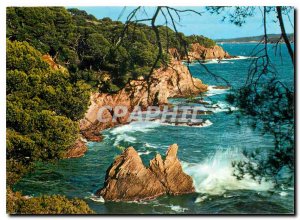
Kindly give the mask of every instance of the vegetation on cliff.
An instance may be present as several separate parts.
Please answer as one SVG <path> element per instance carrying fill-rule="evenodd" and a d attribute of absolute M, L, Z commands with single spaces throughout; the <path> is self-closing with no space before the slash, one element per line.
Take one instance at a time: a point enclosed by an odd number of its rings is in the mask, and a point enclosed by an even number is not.
<path fill-rule="evenodd" d="M 7 183 L 9 187 L 16 182 L 27 172 L 31 169 L 35 162 L 40 161 L 50 161 L 64 157 L 65 152 L 74 142 L 77 139 L 79 128 L 77 120 L 83 116 L 88 105 L 89 95 L 89 85 L 81 81 L 71 84 L 69 72 L 65 70 L 53 70 L 42 58 L 42 54 L 31 46 L 26 42 L 11 41 L 7 40 L 7 85 L 6 89 L 7 101 L 6 121 L 7 123 L 7 149 L 6 153 L 7 161 Z M 57 196 L 23 199 L 20 193 L 11 193 L 7 199 L 7 212 L 12 213 L 41 214 L 78 213 L 91 213 L 87 206 L 83 201 L 75 200 L 69 200 L 64 197 Z"/>
<path fill-rule="evenodd" d="M 179 39 L 183 39 L 190 44 L 196 42 L 208 47 L 215 45 L 213 41 L 202 36 L 193 36 L 187 37 L 166 27 L 160 26 L 158 28 L 164 50 L 160 59 L 156 61 L 159 50 L 155 33 L 153 29 L 145 24 L 136 24 L 125 29 L 126 24 L 106 18 L 99 20 L 83 11 L 76 9 L 67 9 L 60 7 L 8 7 L 7 12 L 7 85 L 6 89 L 7 101 L 7 184 L 9 188 L 31 169 L 37 161 L 51 161 L 62 158 L 78 138 L 79 129 L 78 120 L 82 118 L 88 107 L 90 92 L 93 91 L 113 93 L 121 89 L 131 79 L 136 79 L 142 76 L 146 78 L 152 70 L 168 64 L 169 60 L 168 49 L 175 48 L 183 54 L 184 47 Z M 84 203 L 74 201 L 70 201 L 63 197 L 42 197 L 25 199 L 19 194 L 11 193 L 8 204 L 14 201 L 15 206 L 8 206 L 8 213 L 34 213 L 39 214 L 70 213 L 87 213 Z M 61 210 L 52 206 L 55 202 L 67 204 Z M 72 208 L 77 203 L 82 209 L 77 210 Z"/>
<path fill-rule="evenodd" d="M 109 18 L 97 19 L 83 11 L 76 9 L 69 9 L 54 7 L 38 7 L 34 8 L 7 8 L 7 36 L 10 40 L 25 41 L 29 42 L 34 48 L 38 49 L 41 53 L 50 55 L 60 64 L 67 67 L 73 81 L 83 80 L 103 92 L 112 92 L 118 90 L 123 87 L 128 80 L 148 75 L 155 61 L 158 52 L 156 36 L 154 30 L 149 26 L 145 24 L 137 24 L 130 26 L 126 29 L 124 23 L 117 21 L 113 21 Z M 208 47 L 215 45 L 215 42 L 202 36 L 197 36 L 193 35 L 188 37 L 181 33 L 176 34 L 174 31 L 167 27 L 159 26 L 160 38 L 164 50 L 161 59 L 157 62 L 156 67 L 162 66 L 162 62 L 168 62 L 167 48 L 176 48 L 183 53 L 184 48 L 180 39 L 190 44 L 196 42 Z"/>
<path fill-rule="evenodd" d="M 14 192 L 8 189 L 6 198 L 7 212 L 11 214 L 42 214 L 46 215 L 53 214 L 92 214 L 94 213 L 88 206 L 84 201 L 77 199 L 68 199 L 64 196 L 57 195 L 36 197 L 30 198 L 22 196 L 19 192 Z"/>
<path fill-rule="evenodd" d="M 47 63 L 42 60 L 42 54 L 29 45 L 27 42 L 7 41 L 7 85 L 6 89 L 7 99 L 7 111 L 6 115 L 7 125 L 7 161 L 8 183 L 11 184 L 17 180 L 16 173 L 21 174 L 24 169 L 19 166 L 29 167 L 33 162 L 40 161 L 53 160 L 63 157 L 65 150 L 69 148 L 77 138 L 78 130 L 78 124 L 77 120 L 81 118 L 85 112 L 89 101 L 88 85 L 79 81 L 73 84 L 70 81 L 70 76 L 67 71 L 53 70 Z"/>

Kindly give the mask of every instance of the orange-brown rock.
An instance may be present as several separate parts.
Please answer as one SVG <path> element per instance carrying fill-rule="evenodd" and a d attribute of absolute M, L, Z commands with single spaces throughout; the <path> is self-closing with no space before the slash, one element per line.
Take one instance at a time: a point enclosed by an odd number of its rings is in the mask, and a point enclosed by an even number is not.
<path fill-rule="evenodd" d="M 83 156 L 86 151 L 87 151 L 87 147 L 85 141 L 82 140 L 82 138 L 78 138 L 75 142 L 73 146 L 69 149 L 68 150 L 66 153 L 65 157 L 68 158 L 75 158 Z"/>
<path fill-rule="evenodd" d="M 68 70 L 64 67 L 56 63 L 52 57 L 48 54 L 46 54 L 42 56 L 42 59 L 47 63 L 48 63 L 51 68 L 55 70 L 67 71 Z"/>
<path fill-rule="evenodd" d="M 221 47 L 217 45 L 207 48 L 203 46 L 198 43 L 193 43 L 195 44 L 192 44 L 190 49 L 188 53 L 190 61 L 197 60 L 220 59 L 229 58 L 233 58 L 233 57 Z M 187 60 L 187 57 L 185 57 L 183 58 Z"/>
<path fill-rule="evenodd" d="M 190 193 L 195 191 L 193 184 L 192 178 L 183 172 L 180 162 L 177 157 L 178 146 L 174 144 L 169 147 L 165 161 L 158 153 L 155 158 L 150 161 L 150 167 L 145 167 L 140 157 L 133 147 L 129 147 L 120 155 L 116 158 L 112 165 L 108 168 L 104 185 L 104 187 L 96 192 L 96 195 L 101 196 L 106 200 L 111 201 L 131 201 L 152 199 L 165 194 L 176 195 Z"/>
<path fill-rule="evenodd" d="M 147 81 L 143 79 L 135 80 L 130 81 L 127 85 L 116 94 L 97 93 L 91 94 L 91 104 L 83 119 L 80 122 L 80 129 L 85 138 L 90 139 L 91 134 L 97 134 L 102 130 L 120 124 L 126 123 L 130 113 L 137 105 L 144 109 L 151 105 L 159 106 L 168 103 L 168 98 L 173 97 L 182 97 L 207 91 L 207 85 L 203 84 L 200 79 L 193 78 L 190 73 L 187 67 L 180 62 L 173 59 L 168 67 L 156 69 L 147 83 Z M 114 111 L 112 110 L 117 106 L 126 106 L 128 110 L 127 114 L 123 117 L 118 117 L 117 120 L 113 121 Z M 106 109 L 101 114 L 103 120 L 105 121 L 99 122 L 99 110 L 105 106 L 109 106 L 113 109 Z"/>

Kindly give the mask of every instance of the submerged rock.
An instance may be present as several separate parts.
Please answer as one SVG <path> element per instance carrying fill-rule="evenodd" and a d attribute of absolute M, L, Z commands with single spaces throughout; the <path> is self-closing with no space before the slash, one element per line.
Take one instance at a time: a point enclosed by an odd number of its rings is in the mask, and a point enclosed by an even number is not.
<path fill-rule="evenodd" d="M 114 201 L 130 201 L 154 199 L 159 196 L 167 194 L 172 195 L 177 195 L 195 192 L 193 184 L 192 178 L 183 172 L 180 162 L 177 157 L 178 146 L 174 144 L 169 147 L 169 148 L 166 154 L 166 158 L 164 161 L 159 153 L 150 162 L 150 167 L 145 167 L 140 157 L 134 148 L 132 147 L 127 148 L 122 154 L 117 157 L 111 166 L 107 170 L 105 183 L 103 188 L 98 190 L 96 193 L 97 196 L 102 196 L 105 200 Z"/>

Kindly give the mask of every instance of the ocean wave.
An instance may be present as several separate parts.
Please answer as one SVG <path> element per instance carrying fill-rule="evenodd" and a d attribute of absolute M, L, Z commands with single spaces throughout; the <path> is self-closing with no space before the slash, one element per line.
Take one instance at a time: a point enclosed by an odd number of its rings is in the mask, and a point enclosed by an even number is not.
<path fill-rule="evenodd" d="M 148 148 L 157 149 L 158 147 L 159 146 L 148 143 L 144 143 L 144 146 Z"/>
<path fill-rule="evenodd" d="M 132 122 L 129 124 L 123 125 L 113 128 L 109 130 L 109 135 L 107 135 L 111 138 L 114 138 L 114 144 L 112 145 L 116 146 L 120 145 L 121 142 L 125 142 L 136 143 L 137 140 L 136 137 L 135 137 L 130 134 L 137 132 L 141 132 L 145 133 L 151 131 L 155 128 L 161 125 L 159 123 L 154 121 L 152 122 L 142 121 L 144 122 Z"/>
<path fill-rule="evenodd" d="M 144 152 L 138 152 L 138 155 L 147 155 L 151 153 L 151 151 L 148 151 L 148 150 Z"/>
<path fill-rule="evenodd" d="M 103 197 L 101 195 L 100 197 L 93 194 L 89 195 L 91 196 L 86 197 L 86 199 L 89 199 L 95 202 L 102 203 L 106 202 L 105 201 Z"/>
<path fill-rule="evenodd" d="M 128 124 L 119 126 L 111 129 L 110 132 L 111 134 L 116 135 L 126 133 L 130 133 L 137 132 L 137 131 L 145 133 L 150 131 L 157 127 L 161 126 L 160 125 L 158 122 L 154 121 L 138 121 L 136 122 L 132 122 Z"/>
<path fill-rule="evenodd" d="M 204 122 L 200 123 L 191 121 L 192 122 L 185 123 L 181 123 L 179 124 L 175 122 L 174 123 L 172 122 L 160 122 L 162 125 L 167 126 L 174 126 L 189 127 L 207 127 L 212 125 L 213 124 L 210 120 L 206 119 Z"/>
<path fill-rule="evenodd" d="M 118 134 L 116 137 L 113 145 L 115 146 L 119 146 L 121 142 L 127 142 L 134 143 L 136 142 L 136 138 L 132 136 L 128 135 L 124 133 L 125 134 Z"/>
<path fill-rule="evenodd" d="M 204 201 L 209 197 L 205 195 L 206 196 L 198 196 L 195 201 L 195 203 L 200 203 Z"/>
<path fill-rule="evenodd" d="M 226 88 L 222 89 L 216 88 L 214 88 L 218 86 L 215 85 L 212 85 L 208 86 L 208 91 L 204 94 L 207 96 L 211 96 L 218 95 L 226 93 L 228 93 L 228 90 L 230 90 L 230 88 Z"/>
<path fill-rule="evenodd" d="M 196 192 L 204 194 L 213 195 L 223 195 L 226 191 L 233 190 L 247 190 L 266 191 L 271 189 L 274 187 L 274 183 L 269 181 L 263 180 L 259 183 L 251 178 L 251 176 L 246 174 L 243 179 L 239 180 L 233 175 L 236 170 L 232 166 L 232 162 L 237 160 L 248 161 L 241 152 L 236 149 L 228 149 L 226 150 L 217 150 L 213 156 L 201 163 L 190 163 L 182 162 L 182 165 L 184 172 L 191 176 L 193 180 Z M 201 202 L 200 197 L 197 202 Z"/>
<path fill-rule="evenodd" d="M 171 206 L 166 206 L 168 207 L 173 211 L 180 213 L 182 213 L 188 210 L 188 208 L 185 208 L 178 205 L 169 205 Z"/>
<path fill-rule="evenodd" d="M 244 56 L 238 56 L 234 58 L 231 58 L 227 59 L 227 58 L 221 60 L 239 60 L 250 59 L 254 59 L 258 57 Z"/>
<path fill-rule="evenodd" d="M 208 109 L 214 112 L 214 113 L 223 112 L 236 111 L 240 109 L 237 107 L 235 107 L 226 102 L 220 101 L 216 102 L 218 103 L 212 105 L 212 106 L 213 107 Z"/>
<path fill-rule="evenodd" d="M 235 62 L 230 62 L 229 60 L 231 59 L 225 59 L 227 60 L 223 59 L 219 60 L 220 59 L 212 59 L 208 60 L 202 63 L 202 64 L 206 65 L 207 64 L 232 64 Z"/>

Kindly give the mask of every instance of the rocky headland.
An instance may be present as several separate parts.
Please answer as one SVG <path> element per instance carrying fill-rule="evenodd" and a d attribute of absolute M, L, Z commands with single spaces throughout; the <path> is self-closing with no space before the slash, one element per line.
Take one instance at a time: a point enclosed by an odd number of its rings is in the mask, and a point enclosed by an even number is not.
<path fill-rule="evenodd" d="M 198 43 L 193 43 L 195 44 L 192 44 L 190 49 L 188 53 L 188 59 L 185 55 L 184 59 L 187 60 L 191 61 L 200 60 L 219 59 L 227 59 L 234 58 L 234 56 L 232 56 L 221 47 L 217 45 L 213 46 L 214 47 L 207 48 L 203 46 Z"/>
<path fill-rule="evenodd" d="M 207 91 L 208 86 L 204 84 L 198 79 L 192 77 L 187 67 L 182 64 L 181 61 L 177 61 L 173 60 L 168 67 L 164 67 L 156 70 L 152 75 L 148 82 L 145 79 L 133 80 L 128 83 L 125 87 L 115 94 L 99 93 L 95 93 L 91 95 L 91 104 L 84 118 L 80 122 L 80 129 L 82 134 L 86 139 L 95 141 L 100 136 L 99 132 L 107 128 L 113 127 L 113 126 L 126 123 L 131 111 L 133 110 L 135 106 L 140 106 L 142 110 L 146 110 L 148 106 L 154 105 L 157 106 L 168 104 L 168 98 L 173 97 L 184 97 L 201 93 Z M 109 106 L 113 108 L 116 106 L 126 106 L 128 110 L 127 114 L 123 117 L 119 117 L 115 122 L 112 120 L 114 113 L 113 111 L 107 109 L 103 111 L 102 116 L 105 122 L 99 122 L 98 117 L 99 109 L 104 106 Z"/>
<path fill-rule="evenodd" d="M 169 195 L 177 195 L 191 193 L 195 191 L 193 184 L 192 178 L 183 172 L 179 159 L 177 157 L 178 146 L 174 144 L 169 147 L 166 153 L 166 157 L 163 161 L 161 154 L 157 154 L 150 162 L 149 167 L 145 167 L 140 157 L 134 148 L 132 147 L 127 148 L 121 155 L 119 155 L 108 169 L 106 175 L 104 186 L 96 192 L 96 196 L 102 196 L 107 201 L 136 201 L 153 199 L 159 196 L 168 194 Z"/>
<path fill-rule="evenodd" d="M 90 95 L 90 105 L 83 119 L 80 120 L 80 125 L 81 139 L 85 139 L 89 141 L 101 141 L 102 137 L 100 133 L 103 130 L 120 124 L 124 124 L 128 123 L 127 120 L 135 106 L 140 106 L 142 110 L 146 110 L 148 106 L 152 105 L 157 106 L 168 104 L 168 98 L 177 97 L 187 97 L 208 91 L 208 86 L 202 83 L 201 79 L 193 78 L 187 67 L 181 61 L 188 58 L 183 56 L 174 48 L 170 48 L 169 53 L 171 56 L 171 60 L 168 66 L 162 67 L 154 71 L 150 78 L 147 80 L 140 78 L 136 80 L 132 80 L 122 89 L 116 93 L 112 94 L 96 92 Z M 206 48 L 199 44 L 196 43 L 191 45 L 191 48 L 189 52 L 189 61 L 197 60 L 232 58 L 223 48 L 217 45 L 210 48 Z M 127 107 L 128 111 L 125 116 L 116 118 L 118 119 L 113 122 L 114 111 L 106 108 L 102 113 L 102 117 L 105 122 L 100 122 L 98 119 L 98 111 L 105 106 L 109 106 L 113 109 L 117 106 L 123 106 Z M 76 158 L 79 153 L 81 151 L 83 156 L 86 149 L 81 141 L 77 141 L 68 154 L 72 156 L 73 151 Z"/>

